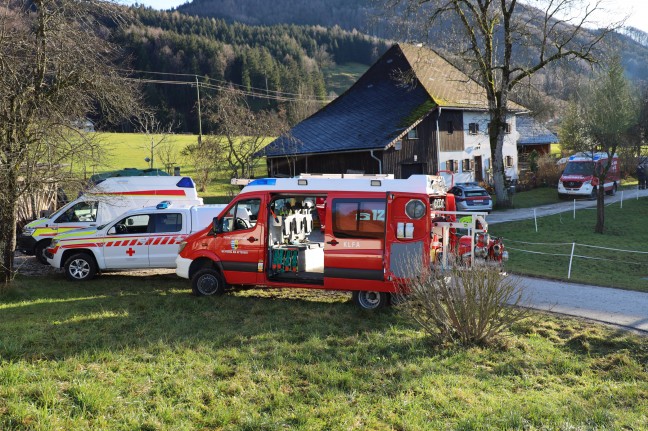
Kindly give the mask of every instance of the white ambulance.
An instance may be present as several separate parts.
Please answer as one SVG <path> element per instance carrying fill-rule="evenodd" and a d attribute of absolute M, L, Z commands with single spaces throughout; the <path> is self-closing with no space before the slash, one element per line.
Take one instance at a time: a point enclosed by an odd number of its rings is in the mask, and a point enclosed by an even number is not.
<path fill-rule="evenodd" d="M 101 226 L 71 231 L 55 236 L 45 253 L 48 263 L 54 267 L 64 269 L 66 277 L 73 281 L 82 281 L 92 279 L 98 272 L 112 270 L 154 268 L 175 268 L 175 261 L 178 251 L 178 244 L 192 233 L 207 227 L 226 205 L 178 206 L 172 204 L 167 200 L 154 207 L 130 210 L 108 223 Z"/>
<path fill-rule="evenodd" d="M 17 239 L 17 250 L 29 255 L 35 255 L 42 264 L 48 263 L 43 253 L 49 245 L 53 237 L 66 231 L 102 225 L 111 221 L 121 214 L 131 209 L 152 206 L 163 200 L 168 200 L 177 205 L 203 205 L 202 198 L 198 197 L 195 184 L 191 178 L 174 176 L 139 176 L 135 177 L 115 177 L 106 179 L 91 188 L 78 198 L 66 205 L 50 216 L 36 220 L 26 225 Z"/>

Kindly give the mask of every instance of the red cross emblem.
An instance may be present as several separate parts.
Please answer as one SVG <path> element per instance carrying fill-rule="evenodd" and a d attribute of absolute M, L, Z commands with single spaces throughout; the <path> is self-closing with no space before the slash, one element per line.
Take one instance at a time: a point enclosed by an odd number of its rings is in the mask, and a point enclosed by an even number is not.
<path fill-rule="evenodd" d="M 133 248 L 131 247 L 125 252 L 130 256 L 128 257 L 132 257 L 133 254 L 135 254 L 135 250 L 131 249 Z"/>

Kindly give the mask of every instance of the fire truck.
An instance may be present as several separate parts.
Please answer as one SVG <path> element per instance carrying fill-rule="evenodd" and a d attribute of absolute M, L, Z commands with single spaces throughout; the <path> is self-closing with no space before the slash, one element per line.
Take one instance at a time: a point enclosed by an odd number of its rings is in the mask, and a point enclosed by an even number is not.
<path fill-rule="evenodd" d="M 412 175 L 409 179 L 373 178 L 268 178 L 251 181 L 207 228 L 192 235 L 179 245 L 176 274 L 191 281 L 193 292 L 197 295 L 222 294 L 227 286 L 261 286 L 269 288 L 307 288 L 352 291 L 354 302 L 363 310 L 376 310 L 389 304 L 391 295 L 396 292 L 400 281 L 413 277 L 421 265 L 449 265 L 453 259 L 490 259 L 500 262 L 508 256 L 499 239 L 489 237 L 484 213 L 461 213 L 455 211 L 454 195 L 446 193 L 445 181 L 439 176 Z"/>

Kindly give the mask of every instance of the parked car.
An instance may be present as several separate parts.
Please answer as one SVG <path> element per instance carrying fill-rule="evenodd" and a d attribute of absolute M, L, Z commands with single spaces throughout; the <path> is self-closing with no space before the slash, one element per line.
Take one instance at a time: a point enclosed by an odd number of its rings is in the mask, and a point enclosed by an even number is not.
<path fill-rule="evenodd" d="M 470 211 L 491 212 L 493 204 L 490 196 L 487 191 L 476 183 L 457 183 L 449 192 L 455 195 L 455 199 L 457 211 Z"/>

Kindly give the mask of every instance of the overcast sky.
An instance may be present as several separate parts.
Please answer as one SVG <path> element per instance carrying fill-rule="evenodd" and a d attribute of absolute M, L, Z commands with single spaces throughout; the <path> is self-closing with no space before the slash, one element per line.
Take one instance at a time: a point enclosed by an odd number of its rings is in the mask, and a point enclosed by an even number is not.
<path fill-rule="evenodd" d="M 605 24 L 613 20 L 620 20 L 629 15 L 626 24 L 640 29 L 648 33 L 648 0 L 604 0 L 604 12 L 597 17 L 601 24 Z M 187 2 L 187 0 L 119 0 L 121 3 L 130 4 L 138 3 L 158 9 L 171 9 Z"/>

